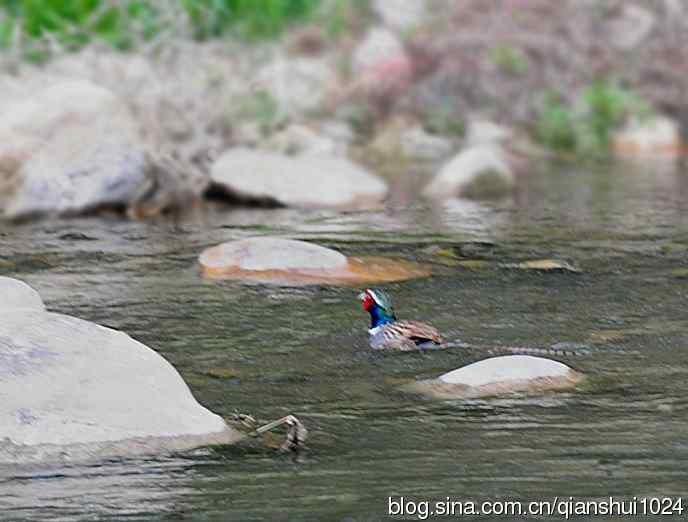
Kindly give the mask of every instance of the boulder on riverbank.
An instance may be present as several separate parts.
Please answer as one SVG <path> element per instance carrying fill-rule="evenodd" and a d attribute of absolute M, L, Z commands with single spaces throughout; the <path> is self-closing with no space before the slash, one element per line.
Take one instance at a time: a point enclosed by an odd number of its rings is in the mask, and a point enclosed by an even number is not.
<path fill-rule="evenodd" d="M 550 359 L 525 355 L 510 355 L 486 359 L 446 373 L 435 379 L 420 381 L 408 385 L 409 390 L 445 399 L 496 396 L 512 393 L 538 392 L 549 390 L 562 390 L 572 388 L 583 380 L 583 375 L 564 364 Z"/>
<path fill-rule="evenodd" d="M 4 295 L 0 311 L 0 462 L 21 462 L 60 459 L 79 460 L 182 450 L 212 443 L 229 443 L 241 439 L 241 434 L 225 425 L 224 420 L 199 404 L 175 369 L 156 352 L 121 332 L 73 317 L 46 311 L 38 294 L 26 284 L 15 279 L 0 276 L 0 293 Z"/>
<path fill-rule="evenodd" d="M 427 276 L 431 273 L 427 268 L 414 263 L 377 257 L 349 258 L 334 250 L 303 241 L 270 237 L 258 237 L 227 242 L 204 250 L 198 258 L 205 276 L 217 279 L 234 279 L 281 284 L 319 284 L 350 285 L 396 281 Z"/>
<path fill-rule="evenodd" d="M 53 84 L 37 92 L 28 92 L 24 98 L 0 100 L 0 111 L 3 115 L 0 125 L 0 213 L 11 219 L 36 214 L 73 214 L 90 211 L 104 206 L 124 206 L 145 180 L 145 158 L 137 125 L 122 102 L 108 90 L 85 81 L 71 81 Z"/>
<path fill-rule="evenodd" d="M 489 199 L 507 196 L 513 191 L 515 184 L 515 177 L 506 160 L 505 153 L 500 146 L 493 144 L 483 144 L 470 147 L 462 151 L 446 164 L 440 170 L 424 190 L 424 196 L 433 199 L 445 199 L 457 197 L 463 197 L 473 199 Z"/>
<path fill-rule="evenodd" d="M 211 172 L 211 191 L 241 200 L 258 201 L 280 205 L 307 208 L 323 207 L 348 209 L 373 207 L 381 204 L 387 193 L 387 185 L 383 180 L 346 159 L 332 156 L 325 153 L 292 157 L 284 154 L 241 148 L 234 148 L 222 154 L 213 165 Z"/>

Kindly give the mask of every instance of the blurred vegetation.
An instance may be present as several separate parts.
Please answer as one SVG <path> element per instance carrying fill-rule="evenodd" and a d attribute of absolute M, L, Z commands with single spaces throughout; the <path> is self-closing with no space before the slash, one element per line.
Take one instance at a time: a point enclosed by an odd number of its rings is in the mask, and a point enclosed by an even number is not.
<path fill-rule="evenodd" d="M 490 52 L 490 57 L 493 63 L 506 72 L 515 75 L 520 75 L 527 72 L 529 65 L 528 56 L 520 49 L 511 45 L 503 44 L 492 48 Z"/>
<path fill-rule="evenodd" d="M 632 92 L 622 88 L 607 80 L 600 80 L 585 88 L 572 104 L 568 104 L 556 93 L 550 92 L 545 95 L 543 105 L 536 124 L 535 135 L 539 142 L 555 150 L 601 157 L 609 153 L 612 133 L 630 115 L 643 119 L 652 115 L 650 105 Z"/>
<path fill-rule="evenodd" d="M 320 0 L 180 0 L 192 20 L 196 38 L 203 38 L 220 36 L 231 30 L 236 30 L 243 36 L 247 38 L 260 38 L 273 37 L 282 33 L 287 26 L 296 20 L 302 20 L 312 15 L 320 4 Z"/>
<path fill-rule="evenodd" d="M 0 0 L 0 48 L 9 48 L 20 36 L 29 43 L 29 57 L 36 58 L 36 45 L 31 51 L 31 44 L 51 40 L 67 50 L 74 50 L 95 39 L 104 41 L 119 49 L 130 49 L 139 40 L 147 40 L 164 30 L 170 28 L 170 22 L 181 15 L 186 18 L 194 36 L 199 39 L 215 37 L 232 32 L 248 39 L 272 38 L 278 36 L 293 22 L 308 19 L 314 16 L 322 0 L 125 0 L 121 1 L 103 0 Z M 335 2 L 329 28 L 334 31 L 341 22 L 337 17 L 341 10 L 341 2 Z"/>

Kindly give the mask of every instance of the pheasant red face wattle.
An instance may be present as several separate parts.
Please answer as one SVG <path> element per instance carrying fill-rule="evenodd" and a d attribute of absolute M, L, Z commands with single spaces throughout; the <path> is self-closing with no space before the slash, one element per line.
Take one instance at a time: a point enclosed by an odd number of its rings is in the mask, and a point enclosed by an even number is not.
<path fill-rule="evenodd" d="M 390 298 L 386 293 L 378 289 L 366 289 L 363 293 L 359 294 L 363 307 L 371 316 L 371 327 L 369 331 L 369 341 L 373 349 L 395 349 L 404 351 L 439 346 L 444 342 L 438 331 L 430 325 L 415 321 L 397 320 Z"/>

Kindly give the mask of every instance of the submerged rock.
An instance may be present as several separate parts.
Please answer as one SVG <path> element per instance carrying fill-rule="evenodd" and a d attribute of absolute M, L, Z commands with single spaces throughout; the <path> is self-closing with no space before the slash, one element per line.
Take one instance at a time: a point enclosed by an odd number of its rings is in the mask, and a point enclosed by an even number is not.
<path fill-rule="evenodd" d="M 240 434 L 226 425 L 222 418 L 200 405 L 175 369 L 156 352 L 121 332 L 73 317 L 46 311 L 38 294 L 26 284 L 15 279 L 0 277 L 0 291 L 3 295 L 0 326 L 0 442 L 0 462 L 20 462 L 42 460 L 100 458 L 187 449 L 211 443 L 228 443 L 242 438 Z"/>
<path fill-rule="evenodd" d="M 515 178 L 506 160 L 503 150 L 498 145 L 476 145 L 464 150 L 443 166 L 424 190 L 424 196 L 434 199 L 446 199 L 456 197 L 462 197 L 474 199 L 487 199 L 504 197 L 511 193 L 515 185 Z"/>
<path fill-rule="evenodd" d="M 137 126 L 123 103 L 110 91 L 84 81 L 75 81 L 54 84 L 38 92 L 28 93 L 24 99 L 0 100 L 0 111 L 3 115 L 0 125 L 0 210 L 5 216 L 13 218 L 34 214 L 72 214 L 91 210 L 103 206 L 124 206 L 145 180 L 145 159 Z"/>
<path fill-rule="evenodd" d="M 205 275 L 210 278 L 223 279 L 237 279 L 284 284 L 323 284 L 346 285 L 379 282 L 395 281 L 427 276 L 431 273 L 423 266 L 409 262 L 375 257 L 349 258 L 334 250 L 303 241 L 269 237 L 260 237 L 232 241 L 204 250 L 199 257 L 199 262 Z"/>
<path fill-rule="evenodd" d="M 277 153 L 237 148 L 225 152 L 213 165 L 211 175 L 213 190 L 241 199 L 262 201 L 297 207 L 363 208 L 380 205 L 387 193 L 387 186 L 385 182 L 347 159 L 334 157 L 325 153 L 293 157 Z"/>
<path fill-rule="evenodd" d="M 544 272 L 561 272 L 580 273 L 580 270 L 567 262 L 554 259 L 541 259 L 539 260 L 531 260 L 513 264 L 508 264 L 502 265 L 507 268 L 515 268 L 524 270 L 528 270 Z"/>
<path fill-rule="evenodd" d="M 407 385 L 407 389 L 431 395 L 438 398 L 465 398 L 501 395 L 511 393 L 533 392 L 569 389 L 582 381 L 583 375 L 560 362 L 544 358 L 525 355 L 511 355 L 485 359 L 442 375 L 435 379 L 420 381 Z"/>

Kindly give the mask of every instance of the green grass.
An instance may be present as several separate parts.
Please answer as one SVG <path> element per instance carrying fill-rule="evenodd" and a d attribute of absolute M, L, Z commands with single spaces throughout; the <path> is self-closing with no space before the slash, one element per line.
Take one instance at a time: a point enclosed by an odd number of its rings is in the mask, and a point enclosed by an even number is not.
<path fill-rule="evenodd" d="M 220 36 L 231 30 L 236 31 L 244 37 L 251 39 L 269 38 L 274 37 L 282 33 L 286 27 L 295 21 L 305 19 L 311 16 L 320 3 L 320 0 L 180 0 L 192 20 L 197 38 L 206 38 Z"/>
<path fill-rule="evenodd" d="M 46 48 L 42 44 L 49 38 L 68 50 L 75 50 L 93 40 L 105 41 L 116 48 L 125 50 L 134 47 L 138 41 L 144 41 L 167 29 L 164 14 L 173 12 L 185 20 L 197 39 L 218 37 L 231 33 L 247 39 L 264 39 L 277 37 L 294 22 L 312 19 L 322 0 L 0 0 L 0 48 L 9 48 L 17 36 L 21 36 L 28 54 Z M 335 25 L 339 23 L 337 17 L 342 4 L 336 1 L 332 19 L 326 21 Z"/>

